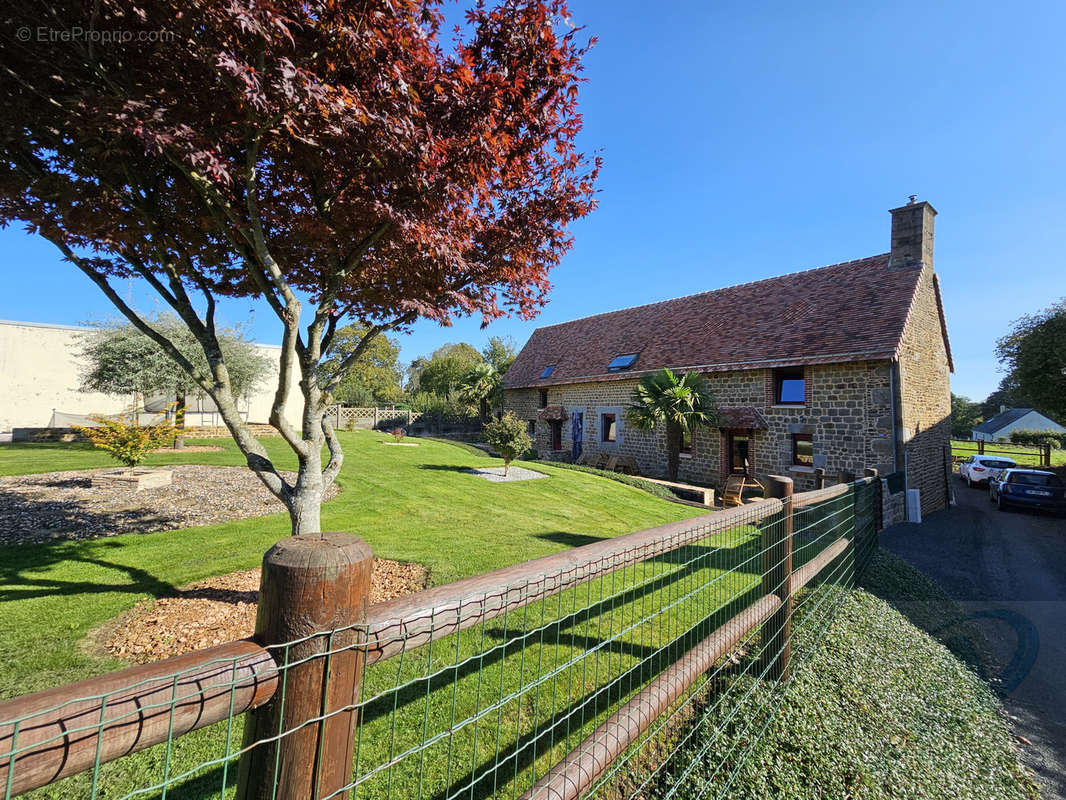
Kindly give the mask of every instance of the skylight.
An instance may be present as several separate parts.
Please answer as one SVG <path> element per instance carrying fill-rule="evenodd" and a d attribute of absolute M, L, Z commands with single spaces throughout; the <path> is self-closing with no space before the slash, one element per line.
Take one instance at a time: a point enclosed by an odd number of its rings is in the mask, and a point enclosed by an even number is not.
<path fill-rule="evenodd" d="M 545 379 L 549 378 L 552 374 L 554 370 L 556 365 L 550 365 L 545 367 L 543 371 L 540 376 L 540 379 Z"/>
<path fill-rule="evenodd" d="M 608 364 L 608 372 L 617 372 L 629 370 L 634 364 L 639 354 L 634 353 L 632 354 L 626 354 L 617 356 Z"/>

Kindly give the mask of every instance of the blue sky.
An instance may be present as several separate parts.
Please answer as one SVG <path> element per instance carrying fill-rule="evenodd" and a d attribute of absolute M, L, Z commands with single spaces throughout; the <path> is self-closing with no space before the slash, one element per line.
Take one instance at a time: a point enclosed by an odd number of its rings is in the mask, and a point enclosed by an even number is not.
<path fill-rule="evenodd" d="M 1066 4 L 1038 1 L 1011 8 L 992 2 L 932 2 L 776 4 L 684 2 L 657 3 L 573 1 L 573 19 L 600 40 L 589 56 L 581 103 L 585 118 L 584 149 L 600 148 L 605 159 L 598 210 L 575 226 L 576 245 L 555 273 L 551 302 L 536 321 L 501 320 L 482 332 L 476 320 L 460 321 L 448 330 L 427 321 L 401 340 L 405 362 L 452 340 L 482 345 L 490 335 L 511 335 L 522 345 L 536 326 L 888 251 L 889 210 L 915 194 L 938 208 L 935 265 L 942 282 L 956 368 L 954 392 L 982 399 L 1000 380 L 992 348 L 1012 320 L 1066 296 L 1062 222 L 1066 214 L 1066 108 L 1061 101 L 1066 72 L 1062 41 Z M 107 300 L 46 243 L 13 228 L 0 232 L 0 318 L 69 324 L 112 316 Z M 267 310 L 230 302 L 223 310 L 229 323 L 251 320 L 254 339 L 275 342 L 279 331 Z M 145 311 L 153 308 L 147 294 L 128 286 L 127 291 Z"/>

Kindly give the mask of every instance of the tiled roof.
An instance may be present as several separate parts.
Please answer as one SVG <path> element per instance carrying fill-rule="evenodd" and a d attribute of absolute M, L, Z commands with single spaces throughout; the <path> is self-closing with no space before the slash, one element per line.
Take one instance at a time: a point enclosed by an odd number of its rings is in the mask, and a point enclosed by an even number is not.
<path fill-rule="evenodd" d="M 626 378 L 663 368 L 698 368 L 710 371 L 893 358 L 897 350 L 921 272 L 921 265 L 889 268 L 889 254 L 876 256 L 537 328 L 504 378 L 507 389 Z M 607 366 L 617 355 L 639 353 L 632 370 L 609 374 Z M 556 365 L 549 378 L 539 379 L 546 365 Z"/>
<path fill-rule="evenodd" d="M 758 410 L 750 406 L 743 406 L 739 407 L 719 407 L 718 412 L 718 427 L 733 429 L 767 429 L 768 425 L 766 420 Z"/>
<path fill-rule="evenodd" d="M 1013 423 L 1034 410 L 1030 408 L 1013 408 L 1004 411 L 990 419 L 982 422 L 973 428 L 975 431 L 985 433 L 993 433 Z"/>

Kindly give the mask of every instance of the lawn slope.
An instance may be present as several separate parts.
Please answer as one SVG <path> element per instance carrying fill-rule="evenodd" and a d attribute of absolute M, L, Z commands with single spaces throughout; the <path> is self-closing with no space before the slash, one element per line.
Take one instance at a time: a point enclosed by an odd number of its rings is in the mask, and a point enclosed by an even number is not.
<path fill-rule="evenodd" d="M 547 480 L 494 484 L 461 470 L 495 461 L 445 442 L 421 440 L 418 447 L 393 447 L 382 444 L 391 438 L 371 432 L 341 433 L 347 456 L 339 479 L 344 491 L 323 508 L 323 529 L 358 533 L 382 557 L 422 563 L 429 568 L 431 583 L 445 583 L 578 545 L 691 516 L 699 510 L 660 500 L 634 488 L 585 474 L 528 464 L 552 476 Z M 223 524 L 150 534 L 131 534 L 98 540 L 0 548 L 0 698 L 48 688 L 122 666 L 80 646 L 91 629 L 132 607 L 140 598 L 163 596 L 180 586 L 209 576 L 255 567 L 272 544 L 289 533 L 288 516 L 279 514 Z M 0 448 L 0 471 L 25 473 L 107 465 L 106 459 L 80 445 L 5 445 Z M 228 440 L 224 452 L 153 456 L 155 461 L 240 465 L 244 459 Z M 281 439 L 265 439 L 264 444 L 282 467 L 294 466 Z"/>

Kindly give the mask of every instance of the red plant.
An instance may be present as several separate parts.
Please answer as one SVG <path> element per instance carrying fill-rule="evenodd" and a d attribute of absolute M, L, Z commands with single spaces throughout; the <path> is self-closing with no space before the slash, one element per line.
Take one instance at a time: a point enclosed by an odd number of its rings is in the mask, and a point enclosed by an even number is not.
<path fill-rule="evenodd" d="M 102 290 L 123 315 L 164 349 L 215 402 L 251 468 L 289 508 L 294 532 L 317 532 L 321 497 L 343 463 L 340 444 L 324 414 L 334 390 L 375 336 L 425 317 L 447 324 L 457 315 L 476 314 L 486 323 L 508 312 L 531 318 L 545 302 L 549 271 L 572 245 L 567 224 L 592 210 L 599 160 L 587 161 L 576 148 L 581 61 L 586 50 L 562 0 L 508 0 L 474 7 L 453 37 L 443 33 L 440 0 L 275 0 L 204 0 L 195 3 L 57 0 L 48 6 L 48 19 L 87 33 L 122 31 L 122 37 L 49 37 L 36 4 L 12 4 L 0 29 L 0 99 L 6 111 L 0 131 L 0 225 L 19 221 L 51 242 Z M 271 421 L 298 457 L 299 481 L 283 479 L 240 415 L 215 329 L 215 303 L 223 296 L 263 299 L 283 326 L 277 391 Z M 171 340 L 123 300 L 126 279 L 140 277 L 181 320 L 205 352 L 207 368 L 194 366 Z M 323 370 L 337 327 L 347 318 L 365 325 L 366 337 L 329 370 Z M 305 407 L 294 424 L 286 412 L 287 386 L 298 376 Z M 323 466 L 322 443 L 331 454 Z"/>

